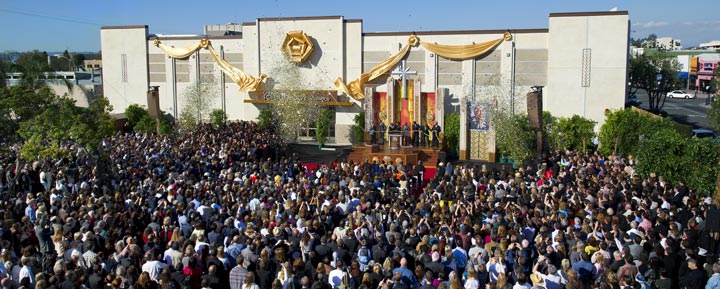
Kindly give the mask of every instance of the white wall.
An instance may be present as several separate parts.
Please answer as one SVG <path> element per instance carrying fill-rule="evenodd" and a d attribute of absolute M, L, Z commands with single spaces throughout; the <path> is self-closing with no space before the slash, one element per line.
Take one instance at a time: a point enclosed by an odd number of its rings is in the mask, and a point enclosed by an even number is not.
<path fill-rule="evenodd" d="M 147 26 L 125 26 L 123 27 L 101 27 L 101 41 L 103 76 L 104 96 L 108 98 L 113 108 L 112 113 L 123 113 L 128 106 L 135 103 L 147 104 L 148 77 L 147 44 Z M 122 62 L 123 54 L 126 58 L 126 64 L 124 69 Z M 123 70 L 126 70 L 127 80 L 123 80 Z"/>
<path fill-rule="evenodd" d="M 323 19 L 266 21 L 261 19 L 257 22 L 259 50 L 258 54 L 261 72 L 272 78 L 271 73 L 284 65 L 286 60 L 281 48 L 287 32 L 301 30 L 307 34 L 315 43 L 315 50 L 305 62 L 298 65 L 303 80 L 309 90 L 335 90 L 333 83 L 335 78 L 344 74 L 344 50 L 345 43 L 343 35 L 344 23 L 342 17 Z"/>
<path fill-rule="evenodd" d="M 569 117 L 575 114 L 597 121 L 598 127 L 605 122 L 604 109 L 619 109 L 623 107 L 626 91 L 629 19 L 626 11 L 616 13 L 591 13 L 555 16 L 551 15 L 549 22 L 548 61 L 548 83 L 544 90 L 543 109 L 557 116 Z M 590 49 L 589 86 L 583 87 L 583 49 Z"/>

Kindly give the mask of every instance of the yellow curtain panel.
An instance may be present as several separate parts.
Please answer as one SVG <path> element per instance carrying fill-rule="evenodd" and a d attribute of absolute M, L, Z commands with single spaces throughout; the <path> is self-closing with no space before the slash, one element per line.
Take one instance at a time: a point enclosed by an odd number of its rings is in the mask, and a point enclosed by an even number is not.
<path fill-rule="evenodd" d="M 365 96 L 363 90 L 365 83 L 371 81 L 388 72 L 399 62 L 403 59 L 411 47 L 417 45 L 419 41 L 415 35 L 411 35 L 408 40 L 405 46 L 397 53 L 376 66 L 369 71 L 363 74 L 357 79 L 346 85 L 342 78 L 338 77 L 334 83 L 337 89 L 352 97 L 357 100 L 365 99 Z"/>
<path fill-rule="evenodd" d="M 474 59 L 492 50 L 505 39 L 504 38 L 500 38 L 494 40 L 477 44 L 467 45 L 444 45 L 425 42 L 421 42 L 422 46 L 429 51 L 434 53 L 444 58 L 454 60 L 461 60 Z"/>
<path fill-rule="evenodd" d="M 258 77 L 254 77 L 243 71 L 231 65 L 217 54 L 211 44 L 206 47 L 215 61 L 219 65 L 220 69 L 234 81 L 236 82 L 239 87 L 241 91 L 257 91 L 259 87 L 262 82 L 267 76 L 266 74 L 262 74 Z"/>
<path fill-rule="evenodd" d="M 267 76 L 268 75 L 262 74 L 258 77 L 254 77 L 239 69 L 231 65 L 217 54 L 208 39 L 201 39 L 198 43 L 183 47 L 173 47 L 162 44 L 158 39 L 154 40 L 154 45 L 164 52 L 165 54 L 174 58 L 187 58 L 201 48 L 209 49 L 208 50 L 216 63 L 225 74 L 238 84 L 241 91 L 257 91 L 260 85 Z"/>
<path fill-rule="evenodd" d="M 183 59 L 188 57 L 198 50 L 198 49 L 207 47 L 209 45 L 209 41 L 206 39 L 202 39 L 197 43 L 188 46 L 182 47 L 175 47 L 169 46 L 162 44 L 158 39 L 154 39 L 154 45 L 156 46 L 161 50 L 167 55 L 176 58 Z"/>
<path fill-rule="evenodd" d="M 365 99 L 363 88 L 366 83 L 373 80 L 389 71 L 406 56 L 411 47 L 421 44 L 426 49 L 442 57 L 453 60 L 464 60 L 476 58 L 492 50 L 504 40 L 508 41 L 512 39 L 511 33 L 507 32 L 501 38 L 477 44 L 467 45 L 444 45 L 425 42 L 420 42 L 416 35 L 411 35 L 408 40 L 408 43 L 397 53 L 373 68 L 348 84 L 345 84 L 344 80 L 339 76 L 334 83 L 336 88 L 341 91 L 357 100 Z"/>

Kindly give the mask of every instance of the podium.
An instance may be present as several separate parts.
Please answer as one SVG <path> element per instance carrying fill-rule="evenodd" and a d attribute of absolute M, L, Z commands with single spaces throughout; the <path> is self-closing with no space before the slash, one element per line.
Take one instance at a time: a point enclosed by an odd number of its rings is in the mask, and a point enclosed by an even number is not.
<path fill-rule="evenodd" d="M 399 133 L 389 133 L 388 135 L 389 141 L 388 139 L 389 148 L 392 149 L 398 149 L 401 147 L 402 135 Z"/>

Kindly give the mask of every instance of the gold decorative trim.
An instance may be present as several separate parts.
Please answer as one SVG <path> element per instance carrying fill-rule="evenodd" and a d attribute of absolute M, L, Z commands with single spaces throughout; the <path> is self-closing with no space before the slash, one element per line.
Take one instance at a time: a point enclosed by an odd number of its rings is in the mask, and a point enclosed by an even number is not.
<path fill-rule="evenodd" d="M 505 41 L 509 41 L 513 38 L 511 33 L 509 32 L 505 32 L 503 36 L 503 38 Z"/>

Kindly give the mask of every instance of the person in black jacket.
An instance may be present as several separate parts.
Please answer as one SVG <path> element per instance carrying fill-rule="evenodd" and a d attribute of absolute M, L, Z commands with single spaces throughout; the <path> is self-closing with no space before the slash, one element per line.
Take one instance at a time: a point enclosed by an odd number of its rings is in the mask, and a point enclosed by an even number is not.
<path fill-rule="evenodd" d="M 274 273 L 268 270 L 268 263 L 264 260 L 259 260 L 257 267 L 256 273 L 257 277 L 255 281 L 261 289 L 266 288 L 271 288 L 274 277 Z"/>
<path fill-rule="evenodd" d="M 102 266 L 96 264 L 95 266 L 94 264 L 92 269 L 93 273 L 88 277 L 88 285 L 90 289 L 103 289 L 105 286 L 103 272 Z"/>
<path fill-rule="evenodd" d="M 692 289 L 699 289 L 704 288 L 706 280 L 706 276 L 703 270 L 699 270 L 697 263 L 694 259 L 689 259 L 687 262 L 689 271 L 680 277 L 680 284 L 681 288 Z"/>

